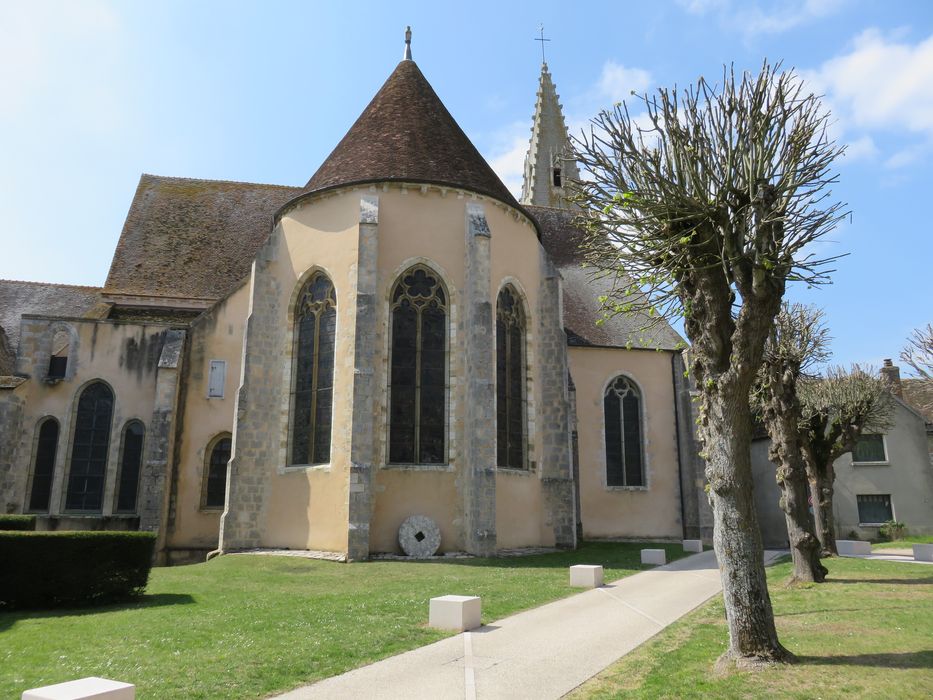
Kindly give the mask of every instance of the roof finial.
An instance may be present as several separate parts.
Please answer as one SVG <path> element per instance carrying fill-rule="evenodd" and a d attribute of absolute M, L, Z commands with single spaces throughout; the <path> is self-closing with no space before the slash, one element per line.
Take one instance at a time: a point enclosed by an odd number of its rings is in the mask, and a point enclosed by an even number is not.
<path fill-rule="evenodd" d="M 544 28 L 542 23 L 540 26 L 540 38 L 534 39 L 541 42 L 542 58 L 542 64 L 546 66 L 544 42 L 548 42 L 552 40 L 544 38 Z"/>
<path fill-rule="evenodd" d="M 405 47 L 403 59 L 406 60 L 412 60 L 411 47 L 411 36 L 412 34 L 410 26 L 407 25 L 405 35 Z"/>

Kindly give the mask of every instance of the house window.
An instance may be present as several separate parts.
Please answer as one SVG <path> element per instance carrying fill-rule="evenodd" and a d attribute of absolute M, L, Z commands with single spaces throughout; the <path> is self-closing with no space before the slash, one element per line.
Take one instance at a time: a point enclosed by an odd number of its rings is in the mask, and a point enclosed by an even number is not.
<path fill-rule="evenodd" d="M 633 382 L 621 375 L 607 387 L 604 397 L 604 409 L 606 452 L 607 486 L 643 487 L 645 483 L 643 458 L 641 403 L 640 392 Z"/>
<path fill-rule="evenodd" d="M 208 451 L 208 457 L 205 472 L 203 491 L 203 507 L 207 509 L 224 508 L 226 496 L 227 468 L 231 455 L 232 441 L 229 436 L 223 436 L 213 442 Z"/>
<path fill-rule="evenodd" d="M 303 288 L 298 299 L 295 316 L 296 330 L 296 371 L 292 434 L 292 464 L 327 464 L 330 460 L 336 318 L 336 302 L 334 286 L 325 274 L 319 272 L 314 274 Z"/>
<path fill-rule="evenodd" d="M 859 521 L 860 525 L 879 525 L 893 519 L 893 514 L 890 495 L 857 495 L 857 502 Z"/>
<path fill-rule="evenodd" d="M 497 464 L 502 467 L 521 469 L 526 468 L 525 409 L 524 397 L 526 377 L 524 352 L 525 342 L 525 317 L 522 305 L 514 289 L 508 286 L 500 292 L 497 302 L 496 329 L 497 415 Z"/>
<path fill-rule="evenodd" d="M 95 382 L 86 387 L 80 396 L 77 407 L 65 510 L 100 512 L 102 506 L 103 492 L 106 470 L 114 397 L 109 387 L 101 382 Z"/>
<path fill-rule="evenodd" d="M 224 398 L 224 391 L 226 375 L 226 362 L 222 360 L 211 360 L 209 367 L 208 394 L 208 398 Z"/>
<path fill-rule="evenodd" d="M 861 435 L 856 443 L 853 453 L 852 459 L 853 463 L 878 463 L 887 461 L 884 439 L 882 435 L 879 434 Z"/>
<path fill-rule="evenodd" d="M 116 512 L 127 513 L 132 513 L 136 512 L 139 481 L 143 451 L 144 427 L 140 421 L 134 420 L 126 424 L 123 432 L 119 479 L 119 486 L 117 492 Z"/>
<path fill-rule="evenodd" d="M 40 424 L 38 432 L 31 490 L 28 510 L 34 512 L 47 512 L 49 508 L 59 433 L 59 422 L 53 418 L 47 418 Z"/>
<path fill-rule="evenodd" d="M 391 295 L 391 350 L 389 385 L 390 397 L 389 420 L 389 462 L 395 464 L 443 464 L 446 460 L 446 441 L 447 321 L 448 297 L 438 275 L 426 267 L 416 266 L 403 273 L 394 286 Z"/>

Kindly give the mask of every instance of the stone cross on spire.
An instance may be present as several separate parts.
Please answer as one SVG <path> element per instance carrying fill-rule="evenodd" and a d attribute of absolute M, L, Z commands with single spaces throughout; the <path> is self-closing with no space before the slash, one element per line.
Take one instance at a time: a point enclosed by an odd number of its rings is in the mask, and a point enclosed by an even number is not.
<path fill-rule="evenodd" d="M 541 42 L 542 58 L 542 64 L 546 66 L 545 51 L 545 43 L 552 40 L 544 38 L 544 28 L 542 23 L 540 26 L 540 38 L 536 38 L 535 41 Z"/>
<path fill-rule="evenodd" d="M 405 48 L 403 58 L 403 60 L 412 60 L 411 45 L 411 38 L 412 34 L 410 26 L 407 25 L 405 35 Z"/>
<path fill-rule="evenodd" d="M 521 204 L 566 208 L 570 206 L 566 199 L 564 184 L 570 179 L 579 179 L 579 171 L 575 160 L 570 157 L 571 150 L 568 133 L 558 96 L 546 63 L 542 63 L 529 149 L 525 158 Z"/>

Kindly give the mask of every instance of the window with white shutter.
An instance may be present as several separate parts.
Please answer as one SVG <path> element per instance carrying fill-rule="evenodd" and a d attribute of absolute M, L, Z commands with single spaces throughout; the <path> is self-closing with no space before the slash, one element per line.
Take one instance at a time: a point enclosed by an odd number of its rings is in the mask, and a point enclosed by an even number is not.
<path fill-rule="evenodd" d="M 208 390 L 208 398 L 224 398 L 224 390 L 226 370 L 226 362 L 221 360 L 211 360 L 210 364 Z"/>

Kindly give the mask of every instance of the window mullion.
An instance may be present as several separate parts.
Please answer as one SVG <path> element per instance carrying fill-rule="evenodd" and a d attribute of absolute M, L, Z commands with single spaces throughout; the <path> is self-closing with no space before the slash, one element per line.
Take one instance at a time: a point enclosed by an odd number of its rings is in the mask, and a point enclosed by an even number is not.
<path fill-rule="evenodd" d="M 417 464 L 421 462 L 420 443 L 421 411 L 421 375 L 422 353 L 422 326 L 423 316 L 421 307 L 414 307 L 416 311 L 416 335 L 415 358 L 415 391 L 414 414 L 414 447 L 413 462 Z"/>
<path fill-rule="evenodd" d="M 625 405 L 622 397 L 621 397 L 616 394 L 616 399 L 619 403 L 620 425 L 620 454 L 621 460 L 623 486 L 628 486 L 627 481 L 627 468 L 626 461 L 625 438 Z"/>
<path fill-rule="evenodd" d="M 318 373 L 320 329 L 321 316 L 320 309 L 313 312 L 315 319 L 315 329 L 312 344 L 313 351 L 311 371 L 312 375 L 311 380 L 311 403 L 309 419 L 309 450 L 307 458 L 307 463 L 312 464 L 314 460 L 316 436 L 315 434 L 316 418 Z"/>

